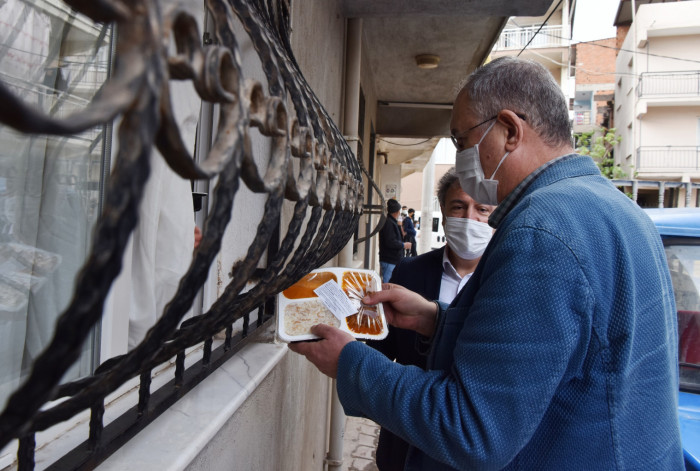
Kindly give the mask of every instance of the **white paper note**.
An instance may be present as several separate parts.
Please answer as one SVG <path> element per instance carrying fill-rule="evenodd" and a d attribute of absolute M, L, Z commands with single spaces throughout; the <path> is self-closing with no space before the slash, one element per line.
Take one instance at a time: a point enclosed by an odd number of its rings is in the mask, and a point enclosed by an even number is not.
<path fill-rule="evenodd" d="M 355 314 L 357 310 L 352 304 L 347 296 L 336 281 L 330 280 L 313 291 L 319 296 L 319 297 L 325 306 L 338 318 L 342 320 L 349 315 Z"/>

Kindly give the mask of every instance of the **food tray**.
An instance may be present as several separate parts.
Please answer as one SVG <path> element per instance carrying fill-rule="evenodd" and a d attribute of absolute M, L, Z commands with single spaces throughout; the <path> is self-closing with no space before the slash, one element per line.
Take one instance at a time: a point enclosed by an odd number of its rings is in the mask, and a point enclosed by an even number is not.
<path fill-rule="evenodd" d="M 358 316 L 357 312 L 341 320 L 332 314 L 313 291 L 330 280 L 335 280 L 351 301 L 355 309 L 360 309 L 360 304 L 351 290 L 357 287 L 358 282 L 372 291 L 381 290 L 381 280 L 375 271 L 369 270 L 333 267 L 319 269 L 312 271 L 295 284 L 278 294 L 277 311 L 278 324 L 277 333 L 280 339 L 287 342 L 309 340 L 319 338 L 308 331 L 311 326 L 320 323 L 333 325 L 359 339 L 384 339 L 388 334 L 388 328 L 382 305 L 366 307 L 364 317 Z M 358 318 L 362 323 L 358 326 Z"/>

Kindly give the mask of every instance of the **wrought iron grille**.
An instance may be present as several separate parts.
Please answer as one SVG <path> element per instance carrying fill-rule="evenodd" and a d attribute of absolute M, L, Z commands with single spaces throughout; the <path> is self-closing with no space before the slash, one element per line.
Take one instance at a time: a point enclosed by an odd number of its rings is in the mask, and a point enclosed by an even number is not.
<path fill-rule="evenodd" d="M 65 0 L 70 7 L 97 22 L 116 26 L 115 62 L 111 77 L 83 110 L 60 119 L 39 112 L 13 94 L 5 83 L 0 82 L 0 123 L 27 134 L 68 135 L 78 133 L 121 117 L 117 139 L 119 148 L 106 186 L 103 210 L 97 222 L 90 253 L 77 278 L 72 299 L 57 321 L 54 338 L 35 361 L 28 379 L 13 393 L 0 417 L 0 448 L 17 437 L 19 469 L 33 469 L 36 433 L 90 408 L 90 438 L 77 455 L 59 466 L 66 468 L 93 467 L 116 447 L 182 394 L 188 381 L 183 362 L 185 348 L 204 342 L 204 365 L 224 361 L 231 352 L 231 324 L 244 318 L 242 338 L 248 336 L 248 313 L 258 311 L 256 326 L 262 326 L 273 315 L 269 300 L 311 270 L 325 263 L 341 250 L 352 235 L 362 212 L 363 176 L 381 193 L 350 149 L 342 135 L 311 90 L 294 59 L 289 41 L 289 2 L 285 0 L 204 0 L 214 25 L 211 41 L 203 41 L 195 19 L 185 10 L 158 0 Z M 217 179 L 200 243 L 176 293 L 146 338 L 130 352 L 102 363 L 92 376 L 62 385 L 60 379 L 79 355 L 82 343 L 102 316 L 105 299 L 119 271 L 127 240 L 137 224 L 138 208 L 149 174 L 149 157 L 155 145 L 173 170 L 185 179 Z M 233 278 L 208 312 L 179 325 L 196 297 L 222 244 L 222 236 L 231 218 L 234 198 L 242 182 L 254 192 L 266 195 L 265 211 L 246 256 L 232 267 Z M 190 80 L 202 100 L 219 105 L 219 124 L 209 153 L 201 163 L 196 163 L 185 146 L 173 116 L 169 80 Z M 102 426 L 105 397 L 132 377 L 141 376 L 139 405 L 116 421 L 117 432 Z M 262 63 L 268 87 L 245 77 L 233 24 L 235 16 L 243 24 Z M 150 370 L 173 357 L 178 357 L 175 377 L 168 387 L 178 392 L 154 404 L 150 391 Z M 273 151 L 267 169 L 259 169 L 253 159 L 249 133 L 253 127 L 270 140 Z M 280 237 L 280 212 L 285 199 L 294 203 L 293 217 Z M 228 338 L 219 353 L 211 354 L 211 336 L 226 329 Z M 166 45 L 172 39 L 178 52 L 171 56 Z M 248 280 L 259 280 L 253 289 L 243 292 Z M 267 268 L 256 268 L 267 252 Z M 46 409 L 44 404 L 60 398 L 65 400 Z M 382 206 L 367 209 L 378 213 Z"/>

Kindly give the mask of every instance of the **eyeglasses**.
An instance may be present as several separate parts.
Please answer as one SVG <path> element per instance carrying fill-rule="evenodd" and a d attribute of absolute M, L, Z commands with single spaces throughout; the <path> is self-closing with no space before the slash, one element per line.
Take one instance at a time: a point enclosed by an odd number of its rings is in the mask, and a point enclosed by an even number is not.
<path fill-rule="evenodd" d="M 499 117 L 497 115 L 483 121 L 472 127 L 463 132 L 456 135 L 450 135 L 451 140 L 455 147 L 459 150 L 460 148 L 459 144 L 459 140 L 466 136 L 469 132 L 488 122 L 493 120 Z M 526 121 L 526 116 L 520 113 L 516 113 L 517 116 L 524 121 Z"/>

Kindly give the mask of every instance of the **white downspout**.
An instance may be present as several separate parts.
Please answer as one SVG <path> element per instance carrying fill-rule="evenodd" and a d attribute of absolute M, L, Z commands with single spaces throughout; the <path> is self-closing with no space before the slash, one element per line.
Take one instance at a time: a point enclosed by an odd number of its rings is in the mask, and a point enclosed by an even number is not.
<path fill-rule="evenodd" d="M 360 89 L 361 53 L 362 19 L 358 18 L 349 18 L 347 24 L 345 79 L 345 94 L 343 128 L 344 136 L 356 158 L 361 159 L 364 157 L 357 155 L 360 130 L 358 129 L 359 115 Z M 354 235 L 338 255 L 338 264 L 343 267 L 353 267 L 353 255 Z"/>
<path fill-rule="evenodd" d="M 341 471 L 343 463 L 343 446 L 345 431 L 346 417 L 338 397 L 336 385 L 336 379 L 330 380 L 331 386 L 330 428 L 329 449 L 326 457 L 327 471 Z"/>
<path fill-rule="evenodd" d="M 358 126 L 359 116 L 361 57 L 362 18 L 349 18 L 347 24 L 347 34 L 345 80 L 345 95 L 343 128 L 345 137 L 351 149 L 359 160 L 364 156 L 357 156 L 359 132 Z M 343 446 L 346 418 L 337 394 L 336 381 L 331 380 L 331 411 L 329 437 L 329 448 L 326 459 L 328 471 L 341 470 L 343 459 Z M 353 237 L 340 253 L 338 259 L 339 265 L 345 267 L 351 267 L 353 262 Z"/>
<path fill-rule="evenodd" d="M 418 242 L 417 253 L 421 254 L 429 252 L 432 247 L 433 196 L 434 192 L 435 156 L 438 148 L 442 149 L 445 143 L 440 141 L 433 151 L 429 160 L 423 170 L 422 187 L 421 222 L 420 231 L 420 241 Z"/>

